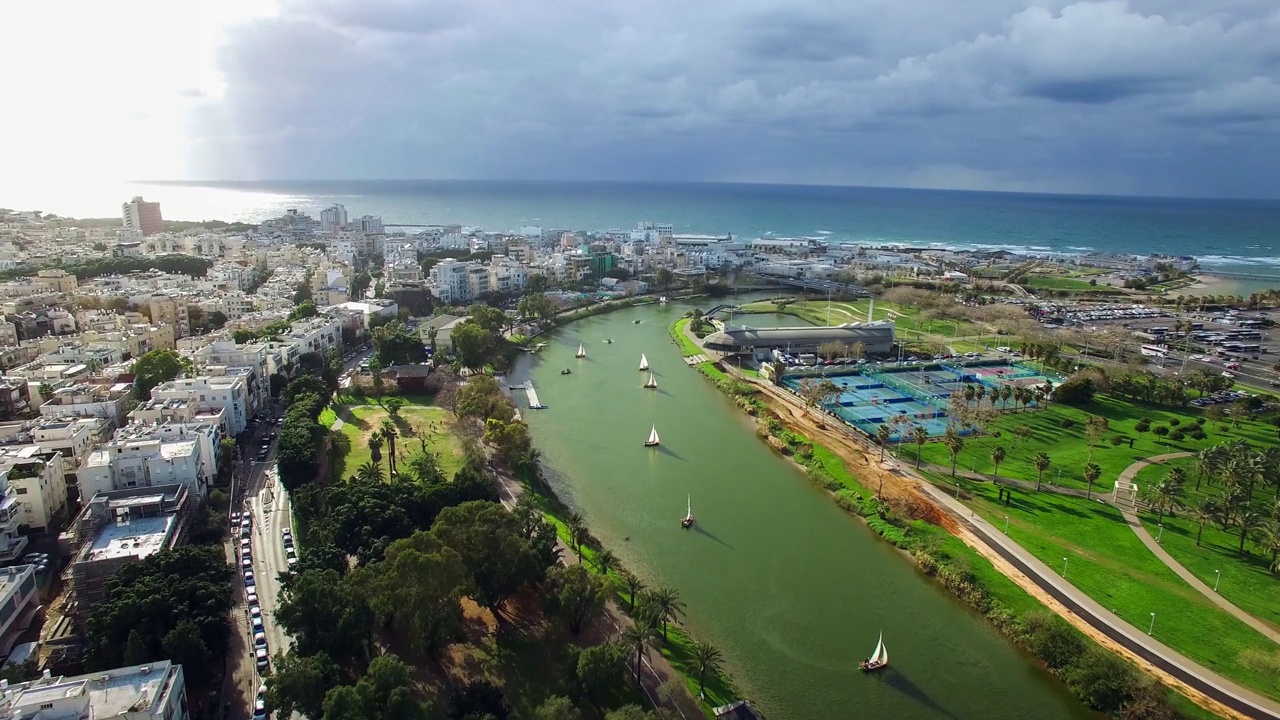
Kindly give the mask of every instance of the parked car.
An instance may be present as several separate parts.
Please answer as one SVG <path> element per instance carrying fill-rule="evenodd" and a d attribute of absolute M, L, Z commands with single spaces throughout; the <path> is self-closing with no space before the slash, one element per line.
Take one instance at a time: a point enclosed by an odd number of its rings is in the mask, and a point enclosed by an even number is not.
<path fill-rule="evenodd" d="M 253 638 L 254 643 L 255 647 L 267 647 L 267 640 L 264 632 L 255 632 Z"/>
<path fill-rule="evenodd" d="M 263 620 L 260 615 L 256 617 L 251 617 L 251 627 L 255 635 L 264 633 L 265 631 Z"/>
<path fill-rule="evenodd" d="M 269 654 L 266 647 L 257 647 L 254 651 L 256 666 L 259 672 L 265 673 L 269 668 Z"/>
<path fill-rule="evenodd" d="M 256 582 L 255 577 L 253 572 L 249 570 L 245 570 L 243 573 L 244 582 L 246 587 L 256 587 Z"/>
<path fill-rule="evenodd" d="M 241 564 L 242 570 L 248 571 L 252 569 L 252 559 L 251 555 L 247 551 L 242 555 Z"/>
<path fill-rule="evenodd" d="M 268 715 L 266 707 L 265 692 L 267 691 L 264 684 L 258 691 L 255 697 L 253 716 L 253 720 L 266 720 Z"/>

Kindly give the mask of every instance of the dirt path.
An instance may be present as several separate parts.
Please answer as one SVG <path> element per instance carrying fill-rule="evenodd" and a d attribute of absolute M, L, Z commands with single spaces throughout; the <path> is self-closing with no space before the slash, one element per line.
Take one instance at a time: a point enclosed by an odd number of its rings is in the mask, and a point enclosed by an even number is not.
<path fill-rule="evenodd" d="M 725 370 L 754 385 L 767 405 L 789 429 L 819 442 L 843 461 L 850 472 L 858 476 L 867 488 L 882 488 L 882 497 L 891 502 L 895 499 L 916 503 L 930 511 L 925 520 L 944 528 L 990 562 L 1026 592 L 1099 644 L 1186 696 L 1198 705 L 1224 717 L 1239 718 L 1260 717 L 1242 712 L 1225 705 L 1151 661 L 1152 651 L 1131 643 L 1120 642 L 1078 613 L 1094 603 L 1086 598 L 1070 607 L 976 534 L 968 518 L 964 518 L 965 509 L 957 504 L 958 510 L 945 507 L 942 490 L 911 474 L 910 470 L 891 460 L 880 462 L 879 448 L 862 442 L 846 431 L 834 419 L 825 417 L 815 410 L 799 406 L 789 394 L 773 385 L 744 375 L 725 364 Z M 1157 651 L 1153 654 L 1160 660 L 1164 654 Z M 1079 594 L 1073 586 L 1066 585 L 1069 590 Z M 1239 688 L 1247 696 L 1254 695 Z"/>

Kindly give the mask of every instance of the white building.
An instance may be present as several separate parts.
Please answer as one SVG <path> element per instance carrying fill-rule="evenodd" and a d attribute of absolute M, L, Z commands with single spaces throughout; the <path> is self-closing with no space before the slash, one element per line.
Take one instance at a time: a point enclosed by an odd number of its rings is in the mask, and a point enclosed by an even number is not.
<path fill-rule="evenodd" d="M 31 530 L 41 531 L 51 526 L 54 519 L 66 511 L 67 503 L 66 465 L 60 452 L 43 452 L 37 445 L 6 447 L 0 455 L 0 473 L 6 474 L 7 482 L 20 504 L 20 517 L 19 524 Z"/>
<path fill-rule="evenodd" d="M 352 230 L 357 230 L 363 233 L 378 234 L 385 232 L 381 217 L 375 216 L 365 215 L 351 221 Z"/>
<path fill-rule="evenodd" d="M 470 299 L 468 288 L 468 273 L 473 262 L 462 262 L 452 259 L 445 259 L 430 269 L 430 288 L 433 294 L 443 303 L 447 304 L 462 303 Z"/>
<path fill-rule="evenodd" d="M 240 374 L 236 369 L 246 369 L 250 371 L 247 380 L 249 391 L 249 412 L 252 416 L 265 407 L 269 400 L 271 365 L 268 358 L 279 352 L 271 350 L 267 343 L 238 344 L 228 341 L 218 341 L 193 352 L 193 361 L 199 366 L 208 370 L 210 375 L 231 375 Z"/>
<path fill-rule="evenodd" d="M 164 229 L 159 202 L 145 202 L 141 196 L 134 196 L 131 201 L 122 204 L 123 229 L 139 231 L 143 237 L 162 233 Z"/>
<path fill-rule="evenodd" d="M 0 644 L 8 644 L 9 636 L 17 631 L 19 622 L 35 605 L 36 590 L 35 567 L 31 565 L 19 565 L 11 567 L 0 568 Z M 3 698 L 0 698 L 0 717 L 8 717 L 4 712 Z"/>
<path fill-rule="evenodd" d="M 40 679 L 8 686 L 0 696 L 0 720 L 82 720 L 96 718 L 111 718 L 115 720 L 188 720 L 184 670 L 166 659 L 150 663 L 71 677 L 53 677 L 47 674 Z"/>
<path fill-rule="evenodd" d="M 7 473 L 0 473 L 0 565 L 12 563 L 24 553 L 28 544 L 27 536 L 19 532 L 18 527 L 22 524 L 23 514 L 22 502 L 9 482 Z"/>
<path fill-rule="evenodd" d="M 151 396 L 152 400 L 184 400 L 211 408 L 220 408 L 226 411 L 227 434 L 234 436 L 242 432 L 248 424 L 250 402 L 248 398 L 247 384 L 243 376 L 235 375 L 202 377 L 178 379 L 161 384 L 152 390 Z"/>
<path fill-rule="evenodd" d="M 195 497 L 203 497 L 207 486 L 216 475 L 216 465 L 211 466 L 204 461 L 202 450 L 208 432 L 186 432 L 186 425 L 177 425 L 172 432 L 160 432 L 148 427 L 142 427 L 115 440 L 98 446 L 91 451 L 79 470 L 77 480 L 81 498 L 91 498 L 100 493 L 144 487 L 177 484 L 184 486 Z"/>
<path fill-rule="evenodd" d="M 345 229 L 348 223 L 348 219 L 347 212 L 344 206 L 340 204 L 335 204 L 321 212 L 320 221 L 321 228 L 323 232 L 330 233 L 339 230 Z"/>

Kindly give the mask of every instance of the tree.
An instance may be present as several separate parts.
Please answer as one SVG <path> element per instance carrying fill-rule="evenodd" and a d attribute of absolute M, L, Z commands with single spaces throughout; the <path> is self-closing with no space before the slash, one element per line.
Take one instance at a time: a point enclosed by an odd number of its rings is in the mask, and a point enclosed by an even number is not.
<path fill-rule="evenodd" d="M 266 703 L 279 717 L 290 717 L 295 711 L 311 718 L 320 718 L 324 711 L 325 696 L 337 681 L 339 671 L 326 654 L 322 653 L 307 656 L 296 652 L 278 653 L 272 660 L 272 673 L 266 677 Z"/>
<path fill-rule="evenodd" d="M 625 671 L 625 656 L 628 649 L 613 639 L 600 644 L 583 649 L 579 654 L 574 668 L 578 689 L 582 696 L 596 703 L 604 701 Z"/>
<path fill-rule="evenodd" d="M 164 657 L 184 667 L 186 672 L 202 676 L 211 671 L 209 664 L 212 657 L 201 635 L 200 628 L 188 618 L 180 621 L 162 638 L 161 647 Z"/>
<path fill-rule="evenodd" d="M 632 611 L 636 611 L 636 594 L 645 589 L 645 585 L 641 579 L 629 571 L 623 571 L 622 576 L 623 584 L 626 588 L 628 592 L 629 598 L 628 602 Z"/>
<path fill-rule="evenodd" d="M 356 473 L 356 477 L 365 482 L 372 483 L 380 483 L 385 481 L 385 476 L 380 465 L 376 464 L 372 461 L 367 461 L 358 468 Z"/>
<path fill-rule="evenodd" d="M 372 330 L 372 341 L 374 348 L 374 358 L 381 368 L 426 362 L 426 351 L 419 335 L 396 319 Z"/>
<path fill-rule="evenodd" d="M 480 367 L 484 362 L 485 356 L 495 342 L 495 338 L 493 334 L 474 323 L 465 321 L 453 327 L 450 337 L 453 346 L 464 366 L 469 367 Z"/>
<path fill-rule="evenodd" d="M 964 447 L 964 441 L 952 428 L 948 428 L 944 441 L 950 455 L 951 461 L 951 476 L 955 478 L 956 467 L 958 456 Z"/>
<path fill-rule="evenodd" d="M 668 621 L 675 622 L 684 611 L 685 606 L 679 598 L 679 592 L 674 589 L 661 587 L 646 595 L 645 602 L 651 605 L 656 611 L 661 622 L 664 642 L 668 636 Z"/>
<path fill-rule="evenodd" d="M 1033 463 L 1037 471 L 1037 479 L 1036 490 L 1039 491 L 1041 487 L 1043 472 L 1050 467 L 1051 459 L 1049 455 L 1044 452 L 1040 452 L 1033 458 Z"/>
<path fill-rule="evenodd" d="M 915 425 L 912 432 L 914 441 L 917 446 L 917 451 L 916 468 L 919 469 L 922 456 L 923 448 L 929 437 L 928 431 L 922 425 Z"/>
<path fill-rule="evenodd" d="M 892 430 L 887 420 L 880 423 L 877 429 L 876 435 L 880 448 L 880 455 L 879 460 L 883 462 L 886 447 L 892 435 Z"/>
<path fill-rule="evenodd" d="M 449 720 L 470 720 L 479 719 L 506 720 L 511 716 L 511 711 L 500 688 L 487 680 L 480 679 L 471 681 L 461 688 L 454 690 L 449 696 L 447 714 Z"/>
<path fill-rule="evenodd" d="M 699 691 L 699 697 L 704 696 L 705 684 L 705 678 L 708 671 L 714 673 L 718 671 L 720 662 L 723 658 L 721 652 L 711 644 L 699 641 L 695 643 L 692 651 L 691 662 L 698 667 Z"/>
<path fill-rule="evenodd" d="M 152 655 L 145 645 L 141 635 L 136 629 L 129 633 L 128 638 L 124 652 L 123 663 L 126 665 L 139 665 L 147 662 L 152 659 Z"/>
<path fill-rule="evenodd" d="M 363 583 L 341 576 L 334 570 L 307 570 L 294 575 L 282 590 L 276 620 L 294 638 L 296 652 L 305 656 L 324 652 L 330 660 L 341 665 L 367 660 L 370 650 L 369 644 L 373 626 L 373 613 L 365 596 Z"/>
<path fill-rule="evenodd" d="M 216 330 L 220 330 L 224 328 L 229 319 L 225 313 L 216 310 L 208 314 L 208 322 L 209 326 Z"/>
<path fill-rule="evenodd" d="M 655 716 L 652 712 L 646 711 L 634 704 L 630 704 L 611 711 L 605 715 L 604 720 L 655 720 Z"/>
<path fill-rule="evenodd" d="M 1264 521 L 1263 515 L 1247 503 L 1239 503 L 1236 510 L 1231 514 L 1231 519 L 1239 533 L 1240 538 L 1238 551 L 1241 555 L 1245 554 L 1245 541 L 1248 536 L 1261 527 Z"/>
<path fill-rule="evenodd" d="M 1043 661 L 1051 670 L 1060 671 L 1069 667 L 1078 659 L 1085 649 L 1085 644 L 1080 633 L 1056 615 L 1043 610 L 1030 612 L 1022 618 L 1019 629 L 1033 655 Z"/>
<path fill-rule="evenodd" d="M 525 586 L 541 579 L 545 571 L 529 542 L 521 533 L 518 519 L 498 504 L 481 501 L 471 501 L 441 511 L 430 532 L 444 544 L 458 552 L 470 577 L 467 593 L 478 603 L 493 610 Z"/>
<path fill-rule="evenodd" d="M 607 577 L 608 573 L 616 566 L 617 560 L 615 555 L 610 550 L 601 550 L 596 556 L 597 573 L 603 577 Z"/>
<path fill-rule="evenodd" d="M 552 696 L 543 702 L 535 711 L 533 720 L 583 720 L 582 714 L 569 699 L 561 696 Z"/>
<path fill-rule="evenodd" d="M 391 418 L 396 418 L 401 409 L 409 403 L 402 398 L 393 396 L 384 400 L 382 404 Z"/>
<path fill-rule="evenodd" d="M 655 274 L 655 283 L 660 286 L 665 290 L 669 290 L 674 279 L 674 275 L 668 268 L 662 267 L 657 270 Z"/>
<path fill-rule="evenodd" d="M 1206 498 L 1202 503 L 1192 508 L 1190 515 L 1190 519 L 1198 524 L 1196 540 L 1197 547 L 1201 545 L 1201 540 L 1204 527 L 1206 523 L 1216 522 L 1220 514 L 1217 504 L 1211 498 Z"/>
<path fill-rule="evenodd" d="M 43 402 L 48 403 L 54 395 L 55 391 L 52 385 L 46 382 L 41 382 L 38 387 L 38 393 Z"/>
<path fill-rule="evenodd" d="M 146 353 L 136 360 L 131 369 L 135 376 L 134 385 L 135 395 L 141 400 L 150 399 L 150 395 L 153 388 L 161 383 L 170 381 L 178 377 L 183 371 L 182 358 L 175 351 L 164 349 L 157 349 Z"/>
<path fill-rule="evenodd" d="M 634 677 L 639 684 L 643 657 L 645 652 L 656 639 L 656 630 L 646 623 L 636 621 L 622 631 L 621 639 L 624 645 L 635 652 Z"/>
<path fill-rule="evenodd" d="M 1086 376 L 1073 376 L 1053 389 L 1053 399 L 1057 402 L 1073 406 L 1081 406 L 1092 402 L 1096 389 L 1093 379 Z"/>
<path fill-rule="evenodd" d="M 551 571 L 550 576 L 552 587 L 550 602 L 553 610 L 568 622 L 570 632 L 575 635 L 580 632 L 583 622 L 603 609 L 606 598 L 606 592 L 603 584 L 598 577 L 592 574 L 580 563 L 564 568 L 557 568 Z"/>
<path fill-rule="evenodd" d="M 1161 481 L 1148 486 L 1147 493 L 1147 498 L 1149 505 L 1158 511 L 1158 524 L 1162 524 L 1164 514 L 1182 506 L 1181 498 L 1184 493 L 1185 472 L 1179 468 L 1174 468 Z"/>
<path fill-rule="evenodd" d="M 565 521 L 569 536 L 569 542 L 572 549 L 576 552 L 579 562 L 582 562 L 582 546 L 587 533 L 586 525 L 583 519 L 576 513 L 571 512 L 567 517 Z"/>
<path fill-rule="evenodd" d="M 384 418 L 380 426 L 381 435 L 387 444 L 388 448 L 387 460 L 388 462 L 388 477 L 394 477 L 396 474 L 396 458 L 397 460 L 396 448 L 397 428 L 394 421 L 390 418 Z"/>
<path fill-rule="evenodd" d="M 1091 492 L 1093 484 L 1101 476 L 1101 469 L 1097 464 L 1090 462 L 1085 465 L 1083 472 L 1084 477 L 1088 484 L 1086 496 L 1087 499 L 1091 498 Z"/>
<path fill-rule="evenodd" d="M 991 452 L 991 456 L 990 457 L 993 463 L 993 481 L 998 483 L 998 469 L 1001 462 L 1003 462 L 1006 457 L 1006 452 L 1003 445 L 997 445 Z"/>

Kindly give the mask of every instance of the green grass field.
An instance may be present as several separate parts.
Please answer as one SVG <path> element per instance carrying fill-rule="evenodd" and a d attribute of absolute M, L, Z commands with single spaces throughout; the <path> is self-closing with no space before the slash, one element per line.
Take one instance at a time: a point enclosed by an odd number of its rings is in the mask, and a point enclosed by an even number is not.
<path fill-rule="evenodd" d="M 1092 285 L 1086 280 L 1082 280 L 1069 277 L 1041 275 L 1030 275 L 1023 284 L 1030 288 L 1039 288 L 1063 290 L 1079 290 L 1088 291 L 1101 287 L 1106 288 L 1100 285 Z"/>
<path fill-rule="evenodd" d="M 984 332 L 980 327 L 966 320 L 947 321 L 920 317 L 920 309 L 878 299 L 873 310 L 873 320 L 896 320 L 899 331 L 909 335 L 938 336 L 934 339 L 979 335 Z M 865 322 L 870 304 L 868 299 L 850 301 L 832 301 L 829 305 L 826 300 L 799 301 L 789 303 L 783 312 L 794 315 L 816 325 L 828 325 L 828 316 L 832 325 Z M 767 301 L 743 304 L 742 312 L 777 312 L 777 304 Z"/>
<path fill-rule="evenodd" d="M 670 336 L 676 342 L 680 349 L 682 356 L 685 357 L 701 354 L 702 350 L 685 334 L 685 330 L 691 321 L 691 318 L 681 318 L 674 323 L 669 329 Z"/>
<path fill-rule="evenodd" d="M 1254 541 L 1246 538 L 1246 555 L 1239 554 L 1239 532 L 1222 530 L 1217 524 L 1205 524 L 1199 547 L 1196 542 L 1198 525 L 1188 517 L 1186 510 L 1180 510 L 1173 516 L 1166 513 L 1163 519 L 1163 533 L 1159 530 L 1158 514 L 1143 512 L 1140 516 L 1152 536 L 1160 535 L 1162 545 L 1173 558 L 1211 587 L 1219 577 L 1214 571 L 1221 571 L 1219 594 L 1252 615 L 1280 629 L 1280 577 L 1270 572 L 1270 556 L 1256 549 Z M 1216 495 L 1219 488 L 1203 483 L 1197 491 L 1191 457 L 1145 467 L 1134 480 L 1142 488 L 1161 480 L 1174 466 L 1185 469 L 1189 478 L 1183 503 L 1188 508 L 1198 505 L 1205 499 Z M 1265 513 L 1275 500 L 1274 491 L 1260 487 L 1255 493 L 1254 505 Z"/>
<path fill-rule="evenodd" d="M 1246 422 L 1235 428 L 1205 423 L 1206 439 L 1200 442 L 1189 438 L 1176 442 L 1150 433 L 1137 433 L 1134 428 L 1140 419 L 1149 419 L 1153 427 L 1168 424 L 1171 419 L 1178 419 L 1180 428 L 1192 427 L 1200 412 L 1136 403 L 1098 395 L 1095 402 L 1084 409 L 1053 404 L 1045 410 L 1005 413 L 988 427 L 986 434 L 976 438 L 967 438 L 956 467 L 990 475 L 993 469 L 990 457 L 994 446 L 1003 445 L 1007 456 L 1000 466 L 999 476 L 1035 481 L 1037 472 L 1031 462 L 1038 452 L 1048 453 L 1052 464 L 1043 476 L 1045 481 L 1080 488 L 1087 487 L 1082 472 L 1086 463 L 1092 461 L 1100 466 L 1102 473 L 1094 488 L 1101 492 L 1109 492 L 1120 472 L 1135 461 L 1154 455 L 1184 451 L 1195 451 L 1224 442 L 1242 438 L 1258 446 L 1275 441 L 1275 427 L 1264 423 Z M 1091 448 L 1085 433 L 1090 414 L 1107 418 L 1110 428 L 1101 441 Z M 928 443 L 924 449 L 924 461 L 949 466 L 951 456 L 943 443 Z M 1030 428 L 1029 439 L 1021 439 L 1013 430 L 1022 426 Z M 900 456 L 914 458 L 915 447 L 906 447 L 899 452 Z M 1124 443 L 1114 447 L 1110 441 L 1111 436 L 1123 437 Z M 1071 420 L 1071 427 L 1062 427 L 1063 420 Z"/>
<path fill-rule="evenodd" d="M 439 459 L 439 465 L 446 477 L 451 477 L 461 466 L 461 448 L 453 429 L 454 416 L 444 408 L 420 404 L 416 401 L 400 410 L 396 423 L 398 435 L 396 444 L 398 458 L 407 459 L 421 450 L 424 441 L 428 451 L 436 453 Z M 368 442 L 370 436 L 381 427 L 382 421 L 389 416 L 385 409 L 375 404 L 340 407 L 337 414 L 345 422 L 340 432 L 350 446 L 346 453 L 331 465 L 331 477 L 337 480 L 344 479 L 371 458 Z M 384 472 L 388 450 L 385 443 L 382 449 Z"/>
<path fill-rule="evenodd" d="M 1280 699 L 1280 687 L 1274 674 L 1254 668 L 1242 661 L 1252 653 L 1271 653 L 1275 647 L 1271 641 L 1212 604 L 1154 556 L 1124 522 L 1118 510 L 1099 501 L 1047 493 L 1016 492 L 1010 507 L 996 501 L 997 490 L 991 483 L 976 483 L 961 479 L 962 499 L 996 527 L 1002 529 L 1008 516 L 1009 536 L 1051 568 L 1061 572 L 1065 562 L 1068 581 L 1133 625 L 1145 630 L 1151 622 L 1150 613 L 1156 613 L 1154 637 L 1211 669 L 1270 696 Z M 955 487 L 946 473 L 931 477 L 942 486 Z"/>

